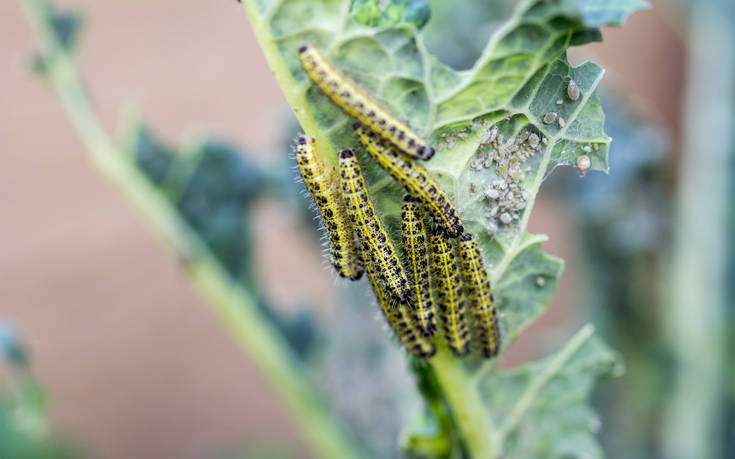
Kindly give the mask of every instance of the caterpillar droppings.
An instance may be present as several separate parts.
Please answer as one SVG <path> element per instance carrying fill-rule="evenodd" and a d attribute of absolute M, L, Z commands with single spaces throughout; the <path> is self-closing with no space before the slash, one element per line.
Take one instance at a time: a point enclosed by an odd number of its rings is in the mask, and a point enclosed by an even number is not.
<path fill-rule="evenodd" d="M 479 246 L 475 234 L 465 233 L 459 239 L 458 243 L 460 259 L 465 286 L 469 300 L 470 313 L 472 317 L 475 337 L 480 353 L 483 357 L 490 358 L 498 354 L 501 343 L 501 335 L 498 310 Z"/>
<path fill-rule="evenodd" d="M 434 335 L 436 331 L 435 309 L 431 290 L 428 243 L 426 229 L 420 205 L 412 196 L 406 195 L 403 201 L 401 213 L 401 224 L 403 251 L 406 269 L 413 292 L 413 315 L 417 326 L 422 335 L 429 337 Z"/>
<path fill-rule="evenodd" d="M 417 357 L 426 359 L 430 358 L 435 354 L 436 350 L 430 339 L 421 334 L 414 323 L 411 314 L 409 305 L 404 302 L 400 303 L 394 308 L 384 290 L 378 277 L 375 272 L 375 268 L 366 252 L 366 248 L 361 252 L 366 271 L 378 303 L 387 321 L 400 340 L 411 354 Z"/>
<path fill-rule="evenodd" d="M 367 187 L 356 156 L 352 150 L 342 150 L 339 155 L 339 170 L 341 187 L 348 214 L 351 222 L 360 242 L 361 249 L 367 251 L 363 254 L 372 264 L 378 278 L 385 288 L 398 303 L 407 303 L 413 298 L 409 282 L 394 245 L 376 212 L 370 199 Z"/>
<path fill-rule="evenodd" d="M 466 301 L 462 281 L 458 267 L 454 246 L 451 240 L 441 228 L 434 227 L 430 238 L 432 273 L 438 296 L 437 304 L 443 332 L 450 348 L 456 356 L 460 357 L 465 355 L 469 352 L 470 340 L 466 317 Z"/>
<path fill-rule="evenodd" d="M 438 220 L 450 237 L 458 237 L 464 230 L 457 208 L 453 204 L 444 190 L 426 169 L 411 159 L 399 154 L 394 147 L 358 123 L 354 123 L 353 127 L 358 138 L 370 156 L 412 195 L 424 203 L 436 220 Z"/>
<path fill-rule="evenodd" d="M 372 130 L 391 142 L 405 154 L 418 159 L 427 160 L 434 156 L 435 150 L 422 138 L 406 124 L 394 116 L 353 80 L 347 76 L 327 59 L 314 45 L 310 44 L 300 47 L 299 56 L 302 66 L 312 81 L 338 106 L 349 115 L 367 126 Z"/>
<path fill-rule="evenodd" d="M 315 146 L 315 139 L 302 135 L 297 138 L 296 151 L 296 159 L 300 174 L 307 189 L 313 198 L 325 226 L 330 245 L 330 261 L 341 277 L 357 280 L 361 277 L 363 272 L 358 260 L 358 252 L 352 225 L 346 210 L 338 182 L 331 168 L 327 168 L 318 156 Z"/>

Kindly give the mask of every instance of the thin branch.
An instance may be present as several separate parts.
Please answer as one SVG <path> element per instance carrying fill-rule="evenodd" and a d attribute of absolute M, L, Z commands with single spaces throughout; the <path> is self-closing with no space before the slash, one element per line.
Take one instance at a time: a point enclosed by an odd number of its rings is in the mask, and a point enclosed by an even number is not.
<path fill-rule="evenodd" d="M 187 224 L 132 162 L 132 155 L 113 143 L 102 127 L 82 85 L 73 61 L 59 42 L 51 22 L 52 8 L 46 0 L 22 0 L 25 12 L 40 42 L 45 62 L 44 73 L 55 90 L 95 165 L 123 194 L 151 227 L 153 231 L 187 259 L 186 270 L 195 286 L 213 312 L 231 333 L 237 343 L 270 382 L 298 423 L 316 456 L 340 459 L 358 457 L 360 449 L 345 437 L 340 427 L 336 424 L 305 373 L 277 330 L 258 312 L 257 301 L 253 294 L 234 282 Z"/>

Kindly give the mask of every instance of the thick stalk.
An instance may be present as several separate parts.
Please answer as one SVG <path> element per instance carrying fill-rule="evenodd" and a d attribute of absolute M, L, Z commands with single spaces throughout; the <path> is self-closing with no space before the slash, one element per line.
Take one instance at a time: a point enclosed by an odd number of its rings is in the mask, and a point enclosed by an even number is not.
<path fill-rule="evenodd" d="M 500 455 L 500 446 L 498 442 L 498 433 L 477 389 L 477 386 L 461 360 L 456 358 L 445 345 L 440 345 L 436 354 L 430 362 L 450 409 L 460 437 L 472 458 L 494 459 Z"/>
<path fill-rule="evenodd" d="M 721 440 L 723 432 L 722 392 L 723 368 L 725 364 L 724 337 L 725 311 L 728 306 L 726 298 L 725 254 L 728 240 L 726 215 L 729 208 L 728 183 L 732 155 L 734 150 L 732 129 L 735 124 L 734 101 L 735 59 L 731 49 L 735 34 L 728 19 L 729 0 L 692 3 L 689 12 L 689 44 L 688 83 L 686 89 L 682 159 L 669 282 L 663 282 L 667 291 L 663 294 L 670 312 L 666 314 L 668 339 L 677 365 L 664 431 L 664 455 L 672 459 L 722 457 Z"/>
<path fill-rule="evenodd" d="M 235 283 L 214 258 L 197 236 L 131 161 L 132 155 L 122 150 L 112 142 L 103 129 L 89 101 L 71 58 L 59 43 L 51 25 L 51 8 L 45 0 L 23 0 L 23 7 L 40 41 L 45 62 L 44 70 L 49 82 L 58 94 L 67 113 L 95 165 L 121 192 L 150 225 L 155 233 L 185 257 L 187 272 L 195 286 L 213 312 L 230 332 L 239 346 L 255 364 L 276 391 L 298 424 L 317 457 L 344 459 L 359 456 L 359 448 L 348 440 L 330 415 L 307 376 L 279 333 L 259 312 L 253 294 Z"/>

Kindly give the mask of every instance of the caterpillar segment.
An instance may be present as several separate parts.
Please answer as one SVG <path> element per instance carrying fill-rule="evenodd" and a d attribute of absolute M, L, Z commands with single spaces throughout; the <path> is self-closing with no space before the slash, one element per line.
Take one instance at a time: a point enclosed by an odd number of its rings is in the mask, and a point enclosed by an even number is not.
<path fill-rule="evenodd" d="M 413 299 L 408 279 L 399 258 L 395 247 L 378 216 L 370 199 L 366 184 L 359 165 L 357 158 L 352 150 L 343 150 L 339 155 L 339 166 L 340 182 L 349 218 L 358 237 L 359 243 L 364 255 L 364 259 L 371 263 L 377 277 L 391 297 L 398 303 L 410 303 Z"/>
<path fill-rule="evenodd" d="M 378 303 L 386 319 L 394 332 L 409 352 L 416 357 L 426 359 L 430 358 L 437 352 L 429 337 L 422 335 L 415 324 L 413 323 L 409 305 L 405 303 L 400 303 L 394 307 L 381 282 L 369 257 L 363 255 L 366 271 Z M 360 253 L 364 254 L 367 252 L 363 251 Z"/>
<path fill-rule="evenodd" d="M 470 349 L 470 336 L 467 325 L 466 312 L 466 302 L 461 276 L 458 265 L 454 246 L 452 241 L 440 227 L 433 227 L 430 240 L 432 273 L 437 293 L 437 302 L 440 321 L 442 330 L 450 348 L 455 355 L 459 357 L 467 355 Z"/>
<path fill-rule="evenodd" d="M 427 337 L 434 336 L 436 329 L 435 308 L 431 290 L 428 242 L 426 229 L 420 204 L 411 195 L 405 195 L 401 211 L 401 228 L 404 262 L 406 270 L 413 293 L 413 314 L 414 320 L 421 334 Z"/>
<path fill-rule="evenodd" d="M 353 128 L 356 135 L 367 152 L 375 161 L 406 189 L 409 194 L 418 199 L 424 204 L 433 217 L 444 229 L 450 237 L 458 237 L 464 230 L 458 211 L 445 192 L 431 174 L 421 165 L 397 151 L 394 147 L 359 123 L 354 123 Z"/>
<path fill-rule="evenodd" d="M 469 300 L 469 305 L 476 343 L 481 355 L 486 358 L 494 357 L 498 353 L 501 343 L 501 333 L 498 309 L 495 302 L 490 282 L 476 236 L 470 233 L 464 233 L 458 240 L 459 255 L 465 286 Z"/>
<path fill-rule="evenodd" d="M 308 191 L 311 195 L 322 218 L 329 242 L 329 248 L 330 262 L 341 277 L 357 280 L 361 278 L 363 271 L 359 263 L 359 256 L 352 226 L 343 201 L 338 182 L 332 168 L 327 168 L 318 156 L 315 146 L 315 139 L 302 135 L 297 138 L 296 149 L 296 159 L 300 174 Z"/>
<path fill-rule="evenodd" d="M 334 103 L 350 116 L 364 124 L 397 147 L 404 154 L 417 159 L 428 160 L 435 154 L 434 148 L 430 147 L 427 142 L 406 124 L 394 116 L 373 97 L 368 94 L 360 85 L 346 75 L 326 58 L 312 43 L 301 47 L 298 52 L 302 66 L 309 77 Z"/>

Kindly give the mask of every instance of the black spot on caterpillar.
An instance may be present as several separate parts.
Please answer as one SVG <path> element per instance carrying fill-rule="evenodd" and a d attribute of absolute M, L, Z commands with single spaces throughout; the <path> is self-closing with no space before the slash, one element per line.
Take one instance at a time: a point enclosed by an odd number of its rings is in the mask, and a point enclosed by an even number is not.
<path fill-rule="evenodd" d="M 464 229 L 457 209 L 451 201 L 446 193 L 426 169 L 411 159 L 397 153 L 393 146 L 381 139 L 358 123 L 354 123 L 353 127 L 358 138 L 370 156 L 412 195 L 422 201 L 433 216 L 444 228 L 450 237 L 456 237 L 462 233 Z"/>
<path fill-rule="evenodd" d="M 302 135 L 297 138 L 296 153 L 296 160 L 305 185 L 315 202 L 325 226 L 330 245 L 330 261 L 341 277 L 357 280 L 362 276 L 362 270 L 359 264 L 357 247 L 353 230 L 333 169 L 327 168 L 318 156 L 315 146 L 315 140 Z"/>
<path fill-rule="evenodd" d="M 428 238 L 420 204 L 408 194 L 404 199 L 401 214 L 401 228 L 404 262 L 413 293 L 413 316 L 420 332 L 425 336 L 431 337 L 436 331 L 435 309 L 431 290 L 428 243 Z"/>
<path fill-rule="evenodd" d="M 479 246 L 475 235 L 466 232 L 459 239 L 458 243 L 460 259 L 465 287 L 468 295 L 476 341 L 481 355 L 486 358 L 494 357 L 498 352 L 501 344 L 501 335 L 498 310 Z"/>
<path fill-rule="evenodd" d="M 409 282 L 397 254 L 395 247 L 375 210 L 369 195 L 357 158 L 351 150 L 343 150 L 339 156 L 339 166 L 340 182 L 348 214 L 359 241 L 361 249 L 368 251 L 364 255 L 372 264 L 379 280 L 398 303 L 407 303 L 413 298 Z"/>
<path fill-rule="evenodd" d="M 438 296 L 437 304 L 443 332 L 450 348 L 456 356 L 464 356 L 469 352 L 470 340 L 466 317 L 466 301 L 462 282 L 457 264 L 457 259 L 452 241 L 441 228 L 435 227 L 432 231 L 430 240 L 432 273 Z"/>
<path fill-rule="evenodd" d="M 406 124 L 395 117 L 353 80 L 346 75 L 323 55 L 318 50 L 314 45 L 310 44 L 298 48 L 299 56 L 302 66 L 312 81 L 337 105 L 349 115 L 367 126 L 372 130 L 391 142 L 405 154 L 418 159 L 427 160 L 434 156 L 435 151 L 432 147 Z"/>

